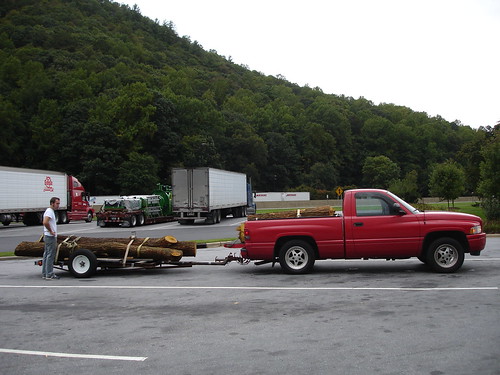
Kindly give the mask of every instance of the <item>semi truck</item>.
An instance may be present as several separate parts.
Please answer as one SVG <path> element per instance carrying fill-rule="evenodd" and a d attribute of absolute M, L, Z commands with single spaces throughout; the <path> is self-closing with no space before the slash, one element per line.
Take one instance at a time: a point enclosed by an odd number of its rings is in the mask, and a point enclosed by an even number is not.
<path fill-rule="evenodd" d="M 157 189 L 150 195 L 145 195 L 123 196 L 117 199 L 106 199 L 100 211 L 96 214 L 97 218 L 97 226 L 104 227 L 111 225 L 118 225 L 124 227 L 132 227 L 139 225 L 158 223 L 174 220 L 172 214 L 172 195 L 170 186 L 158 184 Z"/>
<path fill-rule="evenodd" d="M 60 172 L 34 169 L 18 168 L 0 166 L 0 221 L 5 226 L 14 221 L 18 223 L 22 220 L 25 225 L 36 225 L 41 224 L 44 211 L 49 205 L 51 197 L 58 197 L 60 201 L 60 208 L 55 212 L 59 224 L 68 223 L 72 220 L 84 220 L 88 222 L 92 221 L 94 214 L 94 210 L 89 202 L 89 195 L 76 177 Z"/>
<path fill-rule="evenodd" d="M 198 219 L 204 219 L 207 224 L 217 224 L 228 215 L 235 217 L 245 217 L 249 210 L 255 210 L 251 188 L 251 184 L 247 182 L 246 174 L 229 171 L 206 167 L 197 168 L 172 168 L 173 215 L 180 224 L 192 224 Z"/>
<path fill-rule="evenodd" d="M 286 273 L 299 274 L 311 272 L 316 260 L 333 259 L 384 259 L 391 260 L 415 257 L 435 271 L 441 273 L 451 273 L 456 271 L 463 265 L 465 252 L 478 257 L 486 245 L 486 235 L 483 231 L 483 223 L 480 217 L 464 213 L 446 212 L 421 212 L 390 192 L 377 189 L 355 189 L 344 192 L 342 212 L 333 216 L 315 217 L 300 217 L 299 209 L 296 218 L 268 219 L 246 221 L 241 229 L 242 233 L 241 255 L 246 260 L 257 260 L 257 264 L 278 263 Z"/>

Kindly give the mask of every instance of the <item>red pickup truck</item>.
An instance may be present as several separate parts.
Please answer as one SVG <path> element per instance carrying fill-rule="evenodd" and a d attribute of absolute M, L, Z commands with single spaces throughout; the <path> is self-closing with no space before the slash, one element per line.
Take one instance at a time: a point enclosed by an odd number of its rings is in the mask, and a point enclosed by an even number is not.
<path fill-rule="evenodd" d="M 257 220 L 244 222 L 244 242 L 241 252 L 242 258 L 262 261 L 258 263 L 278 262 L 286 273 L 298 274 L 310 272 L 316 260 L 329 259 L 368 259 L 372 258 L 393 259 L 404 259 L 416 257 L 437 272 L 446 273 L 456 272 L 464 263 L 464 254 L 479 255 L 486 245 L 486 235 L 482 230 L 482 218 L 470 214 L 447 212 L 421 212 L 390 192 L 377 189 L 355 189 L 345 191 L 342 211 L 334 216 Z"/>

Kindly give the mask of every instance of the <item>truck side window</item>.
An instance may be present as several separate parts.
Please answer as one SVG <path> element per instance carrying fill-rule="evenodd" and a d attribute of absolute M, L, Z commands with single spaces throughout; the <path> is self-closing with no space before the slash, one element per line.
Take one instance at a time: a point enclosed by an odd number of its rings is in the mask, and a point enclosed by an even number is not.
<path fill-rule="evenodd" d="M 390 215 L 391 213 L 390 207 L 388 202 L 380 196 L 375 195 L 366 193 L 358 193 L 355 195 L 356 209 L 356 216 L 379 216 Z"/>

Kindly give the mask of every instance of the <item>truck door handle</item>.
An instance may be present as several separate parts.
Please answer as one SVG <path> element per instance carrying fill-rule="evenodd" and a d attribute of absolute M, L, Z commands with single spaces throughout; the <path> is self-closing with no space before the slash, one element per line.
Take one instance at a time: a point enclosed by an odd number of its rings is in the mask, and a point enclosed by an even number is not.
<path fill-rule="evenodd" d="M 355 221 L 354 226 L 359 227 L 363 226 L 363 222 L 356 222 Z"/>

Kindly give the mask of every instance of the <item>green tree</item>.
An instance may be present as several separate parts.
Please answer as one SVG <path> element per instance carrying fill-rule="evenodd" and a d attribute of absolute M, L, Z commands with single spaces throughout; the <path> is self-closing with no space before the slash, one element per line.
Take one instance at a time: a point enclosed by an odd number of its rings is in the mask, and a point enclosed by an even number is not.
<path fill-rule="evenodd" d="M 481 152 L 484 159 L 480 166 L 480 181 L 478 191 L 483 198 L 482 204 L 485 209 L 486 218 L 489 220 L 500 220 L 500 139 L 497 135 L 494 139 L 484 146 Z"/>
<path fill-rule="evenodd" d="M 297 179 L 299 173 L 298 169 L 300 164 L 300 157 L 290 136 L 283 135 L 275 132 L 271 132 L 266 135 L 265 141 L 267 145 L 268 152 L 267 167 L 263 169 L 261 174 L 264 183 L 272 188 L 273 191 L 282 191 L 296 185 Z"/>
<path fill-rule="evenodd" d="M 185 136 L 181 141 L 184 166 L 189 168 L 200 167 L 209 167 L 220 168 L 220 158 L 213 139 L 209 136 L 199 135 L 194 135 L 190 136 Z"/>
<path fill-rule="evenodd" d="M 448 202 L 448 208 L 451 200 L 452 206 L 454 206 L 454 200 L 460 196 L 465 191 L 465 174 L 461 166 L 451 160 L 447 161 L 447 162 L 435 165 L 431 173 L 429 185 L 431 195 L 439 198 Z"/>
<path fill-rule="evenodd" d="M 386 156 L 380 155 L 378 156 L 366 158 L 362 169 L 364 185 L 368 187 L 386 189 L 387 189 L 394 179 L 399 179 L 400 169 L 398 165 Z"/>
<path fill-rule="evenodd" d="M 317 162 L 310 168 L 310 172 L 305 176 L 305 180 L 306 184 L 316 189 L 324 190 L 333 189 L 333 187 L 338 185 L 338 171 L 336 167 L 328 163 Z"/>
<path fill-rule="evenodd" d="M 389 187 L 390 191 L 404 199 L 406 201 L 411 203 L 415 203 L 420 197 L 418 186 L 418 173 L 414 170 L 407 173 L 404 179 L 397 179 L 392 182 Z"/>
<path fill-rule="evenodd" d="M 118 179 L 121 194 L 126 195 L 130 195 L 151 194 L 159 181 L 158 176 L 158 166 L 155 160 L 152 156 L 144 154 L 142 155 L 136 152 L 131 152 L 128 159 L 119 167 Z"/>

